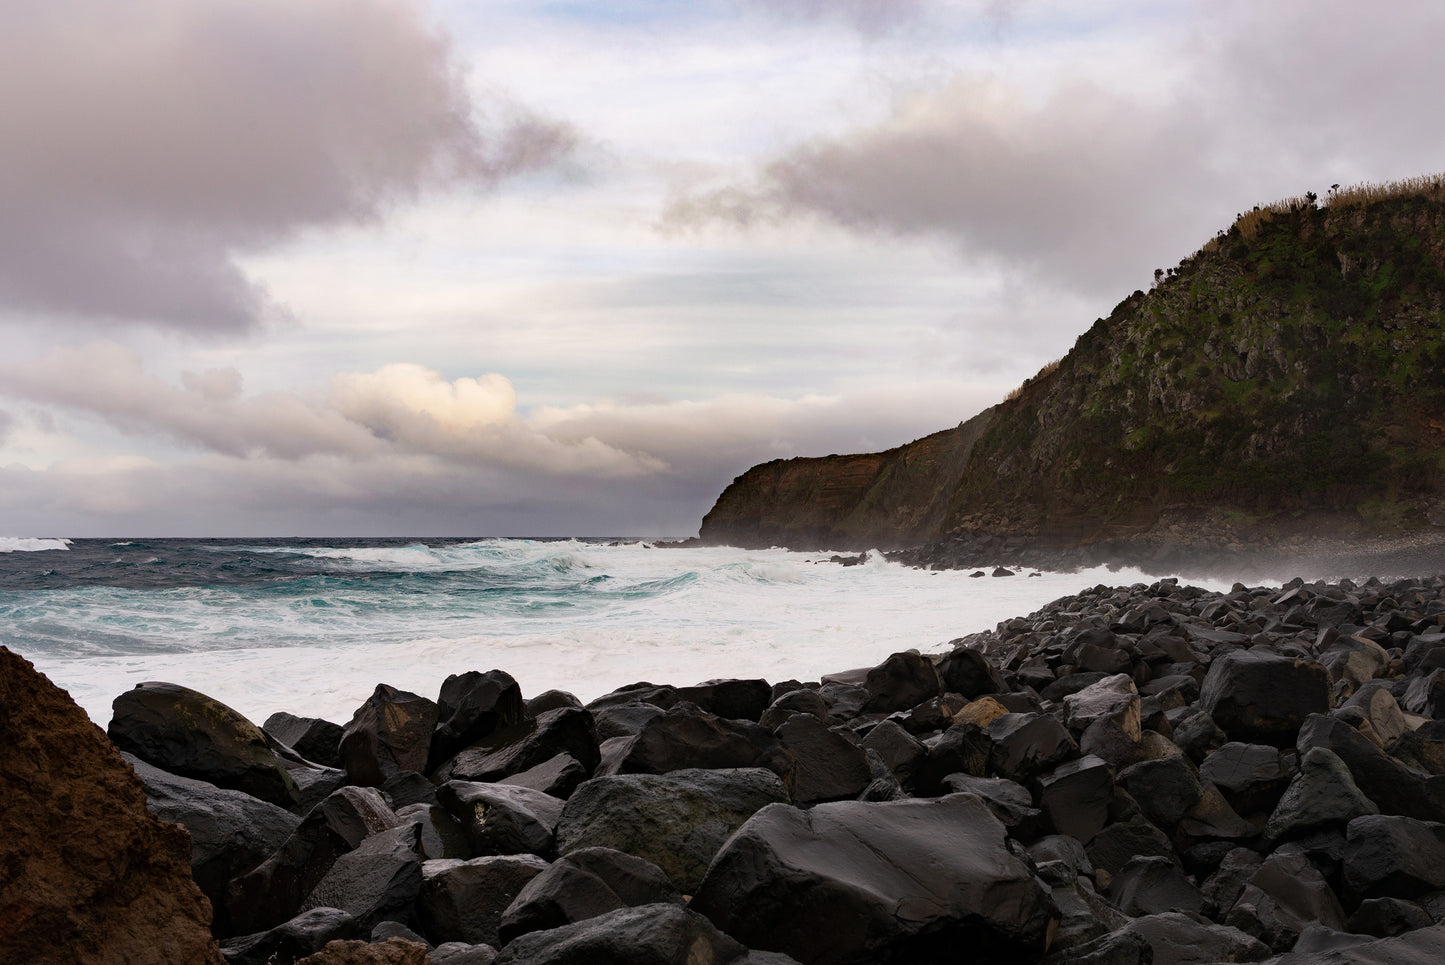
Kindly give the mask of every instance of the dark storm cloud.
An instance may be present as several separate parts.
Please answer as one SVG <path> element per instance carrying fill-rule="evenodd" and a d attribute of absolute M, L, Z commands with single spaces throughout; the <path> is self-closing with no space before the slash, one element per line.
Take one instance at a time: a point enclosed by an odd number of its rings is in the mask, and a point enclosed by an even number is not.
<path fill-rule="evenodd" d="M 569 129 L 503 106 L 489 119 L 474 111 L 448 43 L 410 1 L 140 0 L 119 5 L 106 0 L 0 1 L 0 212 L 0 311 L 136 321 L 201 331 L 235 331 L 252 327 L 277 308 L 232 260 L 312 227 L 367 220 L 435 185 L 486 184 L 552 163 L 571 148 Z"/>

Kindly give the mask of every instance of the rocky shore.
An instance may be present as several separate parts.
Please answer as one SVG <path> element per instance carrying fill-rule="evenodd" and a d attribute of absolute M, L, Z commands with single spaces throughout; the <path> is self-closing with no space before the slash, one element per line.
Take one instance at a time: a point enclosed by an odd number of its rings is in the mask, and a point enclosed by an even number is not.
<path fill-rule="evenodd" d="M 107 737 L 24 660 L 0 647 L 0 960 L 33 962 L 462 963 L 1078 963 L 1418 963 L 1445 961 L 1445 577 L 1204 590 L 1172 581 L 1091 589 L 927 655 L 912 651 L 810 682 L 739 679 L 684 686 L 639 683 L 585 704 L 562 691 L 526 696 L 503 670 L 449 676 L 435 700 L 381 685 L 346 724 L 277 713 L 259 727 L 213 699 L 171 683 L 147 683 L 117 697 Z"/>

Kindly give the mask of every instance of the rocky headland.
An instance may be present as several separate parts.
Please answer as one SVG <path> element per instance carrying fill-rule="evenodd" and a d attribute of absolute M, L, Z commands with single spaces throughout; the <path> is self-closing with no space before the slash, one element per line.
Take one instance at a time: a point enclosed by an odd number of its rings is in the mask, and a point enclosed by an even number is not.
<path fill-rule="evenodd" d="M 733 480 L 701 523 L 701 542 L 811 550 L 898 549 L 919 565 L 972 567 L 997 562 L 1060 568 L 1104 562 L 1136 565 L 1152 572 L 1224 573 L 1244 578 L 1260 557 L 1318 575 L 1421 572 L 1417 559 L 1445 542 L 1445 181 L 1423 178 L 1403 183 L 1349 188 L 1256 207 L 1172 269 L 1158 271 L 1150 291 L 1135 291 L 1080 336 L 1072 349 L 997 405 L 949 429 L 881 453 L 776 460 L 753 467 Z"/>
<path fill-rule="evenodd" d="M 26 662 L 0 647 L 0 785 L 3 807 L 0 961 L 217 962 L 233 963 L 678 963 L 1129 963 L 1425 963 L 1445 958 L 1445 577 L 1204 590 L 1175 582 L 1093 588 L 925 655 L 911 651 L 814 681 L 724 680 L 690 686 L 638 683 L 587 703 L 556 690 L 527 697 L 502 670 L 449 676 L 435 700 L 381 685 L 345 724 L 276 713 L 260 727 L 211 698 L 172 683 L 149 683 L 117 696 L 107 737 Z"/>

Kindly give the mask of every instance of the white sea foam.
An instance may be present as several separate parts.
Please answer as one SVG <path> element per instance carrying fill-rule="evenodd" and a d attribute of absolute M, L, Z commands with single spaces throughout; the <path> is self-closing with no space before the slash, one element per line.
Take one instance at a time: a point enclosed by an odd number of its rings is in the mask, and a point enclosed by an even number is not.
<path fill-rule="evenodd" d="M 45 551 L 50 550 L 68 550 L 71 540 L 60 538 L 0 537 L 0 553 Z"/>
<path fill-rule="evenodd" d="M 499 573 L 510 581 L 507 592 L 461 589 L 421 593 L 421 580 L 383 586 L 329 579 L 312 585 L 138 591 L 98 588 L 29 599 L 24 612 L 10 614 L 59 643 L 26 654 L 102 725 L 108 722 L 112 698 L 143 680 L 170 680 L 213 695 L 258 722 L 279 709 L 344 722 L 380 681 L 434 698 L 447 674 L 498 667 L 516 676 L 527 696 L 558 687 L 587 700 L 637 680 L 685 685 L 719 677 L 814 680 L 824 673 L 875 664 L 899 649 L 941 650 L 956 636 L 984 629 L 1096 584 L 1124 585 L 1154 580 L 1129 570 L 975 579 L 960 571 L 922 571 L 875 559 L 848 568 L 822 561 L 828 555 L 712 548 L 661 549 L 566 542 L 487 541 L 434 548 L 418 545 L 369 551 L 300 548 L 319 558 L 357 561 L 358 569 L 408 570 L 424 561 L 427 569 Z"/>

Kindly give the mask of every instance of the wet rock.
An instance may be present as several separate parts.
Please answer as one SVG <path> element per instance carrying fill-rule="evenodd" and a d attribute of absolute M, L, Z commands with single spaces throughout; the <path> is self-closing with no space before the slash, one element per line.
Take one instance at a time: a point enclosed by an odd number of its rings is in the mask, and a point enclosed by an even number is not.
<path fill-rule="evenodd" d="M 460 823 L 440 805 L 417 804 L 405 807 L 397 811 L 398 820 L 402 823 L 414 825 L 418 828 L 423 860 L 431 860 L 446 858 L 471 858 L 473 854 L 469 840 Z"/>
<path fill-rule="evenodd" d="M 267 931 L 230 939 L 221 945 L 227 965 L 290 965 L 305 957 L 321 950 L 331 941 L 349 939 L 358 933 L 356 922 L 351 916 L 336 908 L 316 908 L 301 914 Z"/>
<path fill-rule="evenodd" d="M 1005 846 L 1005 829 L 973 795 L 959 794 L 934 800 L 879 803 L 837 802 L 805 811 L 779 804 L 764 809 L 750 819 L 717 855 L 691 906 L 745 945 L 780 950 L 802 961 L 824 963 L 918 962 L 954 955 L 965 941 L 974 962 L 1024 961 L 1041 955 L 1057 912 L 1045 888 Z"/>
<path fill-rule="evenodd" d="M 1175 911 L 1186 912 L 1199 912 L 1204 902 L 1203 896 L 1173 860 L 1164 857 L 1151 856 L 1135 858 L 1124 865 L 1112 879 L 1108 889 L 1108 897 L 1120 911 L 1131 917 Z"/>
<path fill-rule="evenodd" d="M 1287 746 L 1294 742 L 1295 734 L 1309 715 L 1327 713 L 1332 705 L 1329 672 L 1318 662 L 1256 650 L 1236 650 L 1213 660 L 1201 688 L 1200 705 L 1233 740 Z"/>
<path fill-rule="evenodd" d="M 1203 883 L 1200 890 L 1205 902 L 1201 910 L 1207 917 L 1217 920 L 1223 917 L 1236 902 L 1262 864 L 1261 856 L 1253 850 L 1245 847 L 1235 847 L 1224 856 L 1217 868 Z"/>
<path fill-rule="evenodd" d="M 1087 852 L 1093 864 L 1111 875 L 1118 874 L 1129 862 L 1137 857 L 1159 856 L 1175 860 L 1171 839 L 1140 814 L 1109 825 L 1096 834 L 1087 844 Z"/>
<path fill-rule="evenodd" d="M 997 671 L 982 653 L 967 647 L 957 647 L 942 658 L 937 665 L 937 671 L 944 688 L 948 692 L 960 694 L 971 700 L 989 694 L 1000 693 L 1006 689 Z"/>
<path fill-rule="evenodd" d="M 829 706 L 822 696 L 816 691 L 804 688 L 787 692 L 775 699 L 759 718 L 759 722 L 765 727 L 775 728 L 795 714 L 808 714 L 825 723 L 829 722 Z"/>
<path fill-rule="evenodd" d="M 590 776 L 589 770 L 569 754 L 563 753 L 524 771 L 499 779 L 497 783 L 527 787 L 561 799 L 568 797 L 574 789 Z"/>
<path fill-rule="evenodd" d="M 1123 733 L 1133 742 L 1138 742 L 1142 735 L 1140 716 L 1140 699 L 1133 680 L 1125 673 L 1104 678 L 1063 699 L 1067 709 L 1067 722 L 1070 728 L 1082 731 L 1097 720 L 1108 718 L 1115 722 Z"/>
<path fill-rule="evenodd" d="M 1384 744 L 1389 745 L 1411 729 L 1396 699 L 1385 682 L 1374 681 L 1358 690 L 1347 702 L 1345 706 L 1358 708 L 1374 733 L 1378 735 Z"/>
<path fill-rule="evenodd" d="M 283 744 L 292 748 L 305 759 L 330 768 L 341 768 L 339 747 L 343 729 L 339 724 L 319 718 L 299 717 L 283 711 L 272 714 L 262 725 L 262 730 Z"/>
<path fill-rule="evenodd" d="M 1344 947 L 1337 946 L 1323 950 L 1312 947 L 1304 951 L 1297 950 L 1273 960 L 1270 965 L 1434 965 L 1445 960 L 1445 924 L 1416 930 L 1397 937 L 1353 943 Z"/>
<path fill-rule="evenodd" d="M 1445 786 L 1421 773 L 1410 769 L 1385 753 L 1348 724 L 1327 715 L 1316 715 L 1307 719 L 1298 732 L 1298 747 L 1302 755 L 1316 747 L 1326 748 L 1334 753 L 1345 763 L 1355 784 L 1383 813 L 1400 814 L 1431 821 L 1445 813 Z"/>
<path fill-rule="evenodd" d="M 485 673 L 474 671 L 448 676 L 441 686 L 436 706 L 436 725 L 430 739 L 426 768 L 417 769 L 433 770 L 465 748 L 489 736 L 500 728 L 514 726 L 522 722 L 525 712 L 520 686 L 510 674 L 495 669 Z"/>
<path fill-rule="evenodd" d="M 725 679 L 708 681 L 694 686 L 678 688 L 678 699 L 694 704 L 706 712 L 726 719 L 743 720 L 756 723 L 772 701 L 772 688 L 766 680 L 754 678 L 750 679 Z"/>
<path fill-rule="evenodd" d="M 1391 937 L 1433 925 L 1434 921 L 1426 910 L 1414 902 L 1397 898 L 1386 897 L 1366 899 L 1361 902 L 1348 921 L 1347 930 L 1354 933 L 1383 938 Z"/>
<path fill-rule="evenodd" d="M 1313 747 L 1304 753 L 1300 768 L 1270 818 L 1264 834 L 1272 840 L 1285 840 L 1302 836 L 1321 828 L 1344 825 L 1358 816 L 1377 813 L 1379 809 L 1355 784 L 1350 771 L 1338 755 L 1323 747 Z"/>
<path fill-rule="evenodd" d="M 589 710 L 571 707 L 562 707 L 509 727 L 502 727 L 474 746 L 462 751 L 431 774 L 440 784 L 450 779 L 485 783 L 499 781 L 506 777 L 523 772 L 564 753 L 574 758 L 590 773 L 594 771 L 601 759 L 595 723 Z"/>
<path fill-rule="evenodd" d="M 825 724 L 808 715 L 795 715 L 776 729 L 776 734 L 783 747 L 794 758 L 792 792 L 792 800 L 801 806 L 827 801 L 854 798 L 869 784 L 871 773 L 864 749 L 849 739 L 829 729 Z"/>
<path fill-rule="evenodd" d="M 436 945 L 453 942 L 499 946 L 498 930 L 502 914 L 526 884 L 549 867 L 546 861 L 533 855 L 509 855 L 460 860 L 448 859 L 424 862 L 422 866 L 423 884 L 415 906 L 422 933 Z"/>
<path fill-rule="evenodd" d="M 277 850 L 301 822 L 298 816 L 239 791 L 220 788 L 205 782 L 170 774 L 129 755 L 122 755 L 143 783 L 148 808 L 160 819 L 183 825 L 191 836 L 191 870 L 197 883 L 212 905 L 216 934 L 231 934 L 223 904 L 227 882 L 237 875 L 251 870 Z"/>
<path fill-rule="evenodd" d="M 942 693 L 942 682 L 932 661 L 913 651 L 891 654 L 882 664 L 869 670 L 862 684 L 869 695 L 863 707 L 864 712 L 890 712 L 907 710 Z"/>
<path fill-rule="evenodd" d="M 1173 728 L 1173 741 L 1197 764 L 1229 741 L 1229 736 L 1219 727 L 1207 712 L 1197 711 L 1184 716 Z"/>
<path fill-rule="evenodd" d="M 516 785 L 452 781 L 438 788 L 439 802 L 460 824 L 475 855 L 533 854 L 545 857 L 553 854 L 556 828 L 565 802 L 542 792 Z"/>
<path fill-rule="evenodd" d="M 1060 765 L 1040 779 L 1039 803 L 1041 808 L 1057 831 L 1087 845 L 1107 823 L 1114 790 L 1114 780 L 1110 767 L 1097 757 L 1086 756 Z"/>
<path fill-rule="evenodd" d="M 421 774 L 413 771 L 401 771 L 392 775 L 378 788 L 395 811 L 413 804 L 437 804 L 436 786 Z"/>
<path fill-rule="evenodd" d="M 824 701 L 828 709 L 828 716 L 831 721 L 845 723 L 854 719 L 862 714 L 864 706 L 871 696 L 868 690 L 859 684 L 853 684 L 840 681 L 829 681 L 825 680 L 816 692 Z"/>
<path fill-rule="evenodd" d="M 1278 852 L 1267 858 L 1253 875 L 1222 922 L 1255 936 L 1277 952 L 1292 949 L 1304 927 L 1314 922 L 1336 930 L 1345 928 L 1344 915 L 1337 897 L 1323 877 L 1303 853 Z"/>
<path fill-rule="evenodd" d="M 428 750 L 437 719 L 437 706 L 430 700 L 385 684 L 378 684 L 373 693 L 358 709 L 344 729 L 340 745 L 340 756 L 350 782 L 360 786 L 379 786 L 398 771 L 421 771 L 426 769 Z"/>
<path fill-rule="evenodd" d="M 1445 668 L 1438 668 L 1425 675 L 1411 680 L 1404 698 L 1404 708 L 1410 712 L 1434 719 L 1445 717 Z"/>
<path fill-rule="evenodd" d="M 0 961 L 42 965 L 116 961 L 150 965 L 180 961 L 220 965 L 221 958 L 210 932 L 209 904 L 191 877 L 192 848 L 185 831 L 149 813 L 142 785 L 112 744 L 64 692 L 8 648 L 0 647 L 0 870 Z"/>
<path fill-rule="evenodd" d="M 1184 757 L 1172 756 L 1160 760 L 1148 761 L 1133 765 L 1119 772 L 1117 780 L 1138 803 L 1145 816 L 1154 824 L 1165 830 L 1174 828 L 1202 797 L 1202 788 L 1191 764 Z"/>
<path fill-rule="evenodd" d="M 1358 899 L 1381 897 L 1411 898 L 1445 887 L 1445 846 L 1436 832 L 1442 826 L 1402 816 L 1373 814 L 1355 818 L 1349 822 L 1343 859 L 1345 887 Z"/>
<path fill-rule="evenodd" d="M 762 767 L 771 770 L 787 781 L 791 776 L 793 761 L 772 733 L 758 724 L 717 717 L 684 703 L 647 722 L 619 759 L 619 773 L 643 773 L 662 774 L 681 769 L 729 769 Z"/>
<path fill-rule="evenodd" d="M 1123 935 L 1133 935 L 1144 939 L 1150 945 L 1153 965 L 1193 965 L 1200 963 L 1261 961 L 1269 956 L 1269 948 L 1251 936 L 1233 927 L 1214 924 L 1183 912 L 1168 912 L 1134 918 L 1120 930 Z"/>
<path fill-rule="evenodd" d="M 686 770 L 662 775 L 618 775 L 595 778 L 581 785 L 566 803 L 557 827 L 557 849 L 564 856 L 583 848 L 606 847 L 640 857 L 660 867 L 682 893 L 694 893 L 717 849 L 752 815 L 767 804 L 788 801 L 786 790 L 775 773 L 764 769 Z"/>
<path fill-rule="evenodd" d="M 996 718 L 988 724 L 986 734 L 992 745 L 989 755 L 989 767 L 1000 776 L 1025 783 L 1067 759 L 1078 756 L 1078 746 L 1065 728 L 1050 715 L 1037 714 L 1009 714 Z"/>
<path fill-rule="evenodd" d="M 106 732 L 115 746 L 164 771 L 240 791 L 281 807 L 293 808 L 298 800 L 297 786 L 268 744 L 261 729 L 231 708 L 199 692 L 171 683 L 145 682 L 118 696 L 113 703 L 113 717 Z"/>
<path fill-rule="evenodd" d="M 250 872 L 233 879 L 226 889 L 226 908 L 232 925 L 238 932 L 257 933 L 274 927 L 292 918 L 338 857 L 359 845 L 369 835 L 395 827 L 401 822 L 376 789 L 345 786 L 312 810 L 275 853 Z"/>
<path fill-rule="evenodd" d="M 1142 740 L 1131 737 L 1116 719 L 1102 716 L 1088 725 L 1079 738 L 1079 752 L 1101 758 L 1117 769 L 1122 769 L 1150 758 Z"/>
<path fill-rule="evenodd" d="M 420 892 L 422 880 L 419 828 L 411 823 L 372 835 L 351 851 L 338 857 L 326 874 L 303 903 L 303 911 L 319 907 L 338 908 L 355 918 L 359 933 L 368 934 L 380 922 L 391 919 L 406 922 L 412 920 L 412 907 Z"/>
<path fill-rule="evenodd" d="M 928 753 L 926 747 L 898 724 L 890 720 L 883 720 L 863 738 L 863 749 L 876 752 L 889 771 L 900 784 L 906 784 L 911 781 L 918 761 Z"/>
<path fill-rule="evenodd" d="M 330 942 L 319 951 L 299 960 L 296 965 L 431 965 L 427 945 L 399 938 L 390 938 L 377 942 L 354 940 L 335 940 Z"/>
<path fill-rule="evenodd" d="M 1200 777 L 1214 784 L 1237 811 L 1243 814 L 1273 810 L 1289 784 L 1290 775 L 1284 766 L 1280 751 L 1271 745 L 1230 742 L 1209 755 L 1200 765 Z"/>
<path fill-rule="evenodd" d="M 552 688 L 524 701 L 524 717 L 535 718 L 549 711 L 565 708 L 583 708 L 583 703 L 572 693 Z"/>
<path fill-rule="evenodd" d="M 662 871 L 650 862 L 612 849 L 588 848 L 575 851 L 555 862 L 526 885 L 504 912 L 499 927 L 499 938 L 504 944 L 530 932 L 559 927 L 619 909 L 662 902 L 681 903 L 682 898 Z"/>
<path fill-rule="evenodd" d="M 430 965 L 494 965 L 498 955 L 496 949 L 489 945 L 457 942 L 446 942 L 435 946 L 430 953 Z"/>
<path fill-rule="evenodd" d="M 981 728 L 986 728 L 990 722 L 999 717 L 1012 712 L 1009 708 L 992 696 L 984 696 L 971 701 L 958 711 L 950 721 L 950 725 L 966 723 L 971 723 Z"/>
<path fill-rule="evenodd" d="M 596 728 L 598 740 L 603 741 L 616 737 L 634 737 L 649 720 L 666 712 L 654 704 L 638 701 L 630 702 L 602 707 L 591 711 Z"/>
<path fill-rule="evenodd" d="M 981 799 L 988 807 L 990 811 L 1009 831 L 1012 837 L 1028 840 L 1036 837 L 1042 812 L 1033 806 L 1032 797 L 1027 789 L 1015 782 L 1000 778 L 986 778 L 963 774 L 953 774 L 945 778 L 944 785 L 949 793 L 970 793 Z"/>
<path fill-rule="evenodd" d="M 706 918 L 676 904 L 664 903 L 621 909 L 554 929 L 523 935 L 503 949 L 497 965 L 597 965 L 601 963 L 625 963 L 629 965 L 686 965 L 741 962 L 748 949 L 717 930 Z"/>

